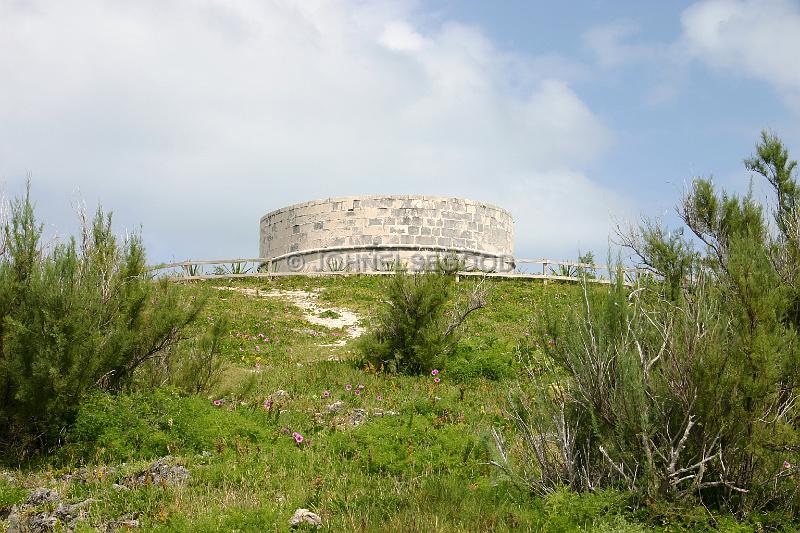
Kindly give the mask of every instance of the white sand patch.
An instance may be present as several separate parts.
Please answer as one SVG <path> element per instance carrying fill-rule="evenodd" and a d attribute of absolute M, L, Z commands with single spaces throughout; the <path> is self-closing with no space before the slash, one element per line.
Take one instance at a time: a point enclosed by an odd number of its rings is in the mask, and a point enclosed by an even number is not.
<path fill-rule="evenodd" d="M 364 334 L 364 328 L 359 325 L 360 317 L 352 311 L 342 308 L 325 306 L 319 303 L 319 293 L 301 290 L 282 290 L 262 291 L 258 289 L 235 287 L 214 287 L 219 290 L 228 290 L 255 297 L 276 298 L 288 300 L 303 311 L 304 319 L 309 323 L 332 329 L 345 328 L 348 336 L 334 343 L 321 345 L 322 346 L 343 346 L 349 338 L 356 338 Z M 319 316 L 327 312 L 332 312 L 339 316 Z"/>

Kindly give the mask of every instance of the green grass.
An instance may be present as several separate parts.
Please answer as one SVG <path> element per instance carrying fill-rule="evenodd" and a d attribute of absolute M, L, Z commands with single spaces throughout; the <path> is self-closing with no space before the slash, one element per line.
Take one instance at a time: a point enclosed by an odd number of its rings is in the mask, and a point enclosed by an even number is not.
<path fill-rule="evenodd" d="M 188 297 L 205 288 L 211 291 L 206 320 L 228 319 L 232 328 L 221 349 L 228 365 L 222 382 L 209 396 L 185 396 L 171 390 L 90 397 L 58 452 L 0 478 L 0 515 L 25 498 L 30 489 L 42 486 L 54 488 L 69 502 L 95 498 L 78 530 L 102 529 L 111 520 L 135 516 L 145 530 L 182 531 L 286 531 L 294 510 L 303 506 L 321 515 L 326 531 L 664 531 L 693 530 L 757 531 L 758 523 L 739 524 L 729 516 L 715 516 L 693 502 L 677 510 L 646 508 L 625 492 L 607 491 L 581 495 L 561 490 L 545 498 L 536 498 L 512 484 L 487 463 L 496 456 L 489 432 L 493 426 L 513 438 L 506 410 L 507 392 L 522 375 L 522 364 L 542 356 L 533 333 L 547 312 L 563 313 L 582 300 L 579 286 L 521 281 L 493 281 L 488 307 L 470 316 L 464 327 L 460 350 L 436 385 L 430 376 L 417 377 L 377 375 L 358 368 L 355 342 L 330 347 L 347 333 L 306 323 L 301 310 L 282 299 L 258 297 L 212 287 L 319 291 L 319 305 L 354 310 L 366 324 L 381 302 L 380 277 L 354 277 L 298 278 L 193 284 L 183 287 Z M 190 469 L 191 479 L 183 486 L 141 486 L 123 490 L 114 488 L 164 454 Z M 86 467 L 81 480 L 64 478 L 81 467 Z M 351 418 L 364 411 L 367 420 L 354 426 Z M 299 432 L 306 440 L 299 446 L 290 433 Z M 327 407 L 341 401 L 343 408 L 332 413 Z M 468 290 L 473 280 L 461 281 L 459 290 Z M 268 410 L 263 403 L 272 395 L 274 401 Z M 278 389 L 289 394 L 278 398 Z"/>

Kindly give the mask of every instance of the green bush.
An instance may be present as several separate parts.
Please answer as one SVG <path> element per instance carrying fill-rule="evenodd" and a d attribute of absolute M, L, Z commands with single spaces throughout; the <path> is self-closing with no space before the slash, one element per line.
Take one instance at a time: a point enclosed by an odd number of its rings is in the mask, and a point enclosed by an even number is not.
<path fill-rule="evenodd" d="M 6 516 L 10 511 L 13 506 L 23 503 L 27 497 L 28 491 L 0 477 L 0 516 Z"/>
<path fill-rule="evenodd" d="M 571 317 L 551 316 L 540 340 L 555 366 L 545 375 L 558 377 L 554 384 L 533 372 L 530 390 L 519 393 L 513 409 L 524 447 L 522 468 L 514 471 L 507 453 L 499 463 L 524 480 L 534 491 L 547 494 L 563 484 L 577 490 L 622 486 L 651 501 L 701 497 L 704 504 L 734 510 L 742 517 L 760 509 L 796 512 L 800 507 L 797 488 L 799 453 L 797 393 L 800 382 L 799 301 L 800 193 L 793 174 L 795 167 L 778 139 L 765 134 L 754 158 L 746 162 L 748 168 L 766 177 L 776 192 L 775 231 L 771 233 L 762 208 L 750 194 L 743 197 L 716 192 L 710 181 L 697 179 L 679 208 L 685 223 L 703 247 L 698 252 L 682 234 L 666 232 L 656 224 L 647 224 L 625 237 L 625 243 L 638 254 L 639 262 L 659 276 L 633 288 L 625 287 L 621 270 L 605 294 L 587 290 L 583 307 Z"/>
<path fill-rule="evenodd" d="M 12 202 L 9 219 L 0 228 L 0 402 L 0 452 L 19 451 L 23 454 L 55 441 L 72 420 L 82 400 L 91 389 L 118 390 L 129 385 L 140 366 L 169 352 L 185 335 L 186 327 L 196 320 L 204 302 L 203 298 L 183 299 L 177 289 L 166 281 L 157 282 L 147 278 L 144 251 L 139 237 L 134 235 L 119 243 L 111 231 L 111 217 L 99 210 L 91 223 L 84 221 L 80 244 L 74 239 L 45 246 L 42 242 L 42 226 L 36 221 L 29 188 L 25 196 Z"/>
<path fill-rule="evenodd" d="M 437 474 L 458 473 L 471 476 L 486 469 L 486 463 L 489 457 L 487 447 L 476 438 L 465 434 L 461 428 L 449 425 L 436 427 L 434 414 L 424 415 L 416 414 L 411 416 L 387 416 L 362 425 L 348 433 L 335 433 L 328 438 L 326 444 L 332 454 L 345 460 L 357 462 L 361 469 L 373 475 L 384 474 L 409 477 L 433 473 Z"/>
<path fill-rule="evenodd" d="M 210 400 L 196 396 L 185 396 L 172 389 L 159 389 L 155 391 L 125 394 L 96 393 L 84 401 L 73 424 L 66 435 L 66 442 L 59 454 L 66 459 L 74 457 L 86 461 L 120 462 L 135 459 L 150 459 L 169 454 L 184 455 L 217 450 L 243 442 L 256 443 L 265 442 L 273 437 L 276 425 L 261 408 L 228 410 L 227 401 L 217 408 Z"/>
<path fill-rule="evenodd" d="M 207 319 L 206 327 L 194 336 L 190 336 L 164 350 L 161 355 L 145 363 L 140 367 L 135 384 L 136 388 L 150 389 L 166 386 L 170 386 L 191 393 L 198 393 L 212 389 L 220 382 L 225 362 L 221 354 L 223 338 L 230 328 L 226 316 Z"/>
<path fill-rule="evenodd" d="M 454 351 L 453 355 L 447 360 L 446 371 L 448 378 L 461 382 L 481 378 L 493 380 L 500 380 L 514 375 L 514 358 L 504 345 L 498 343 L 494 339 L 475 344 L 459 344 Z"/>
<path fill-rule="evenodd" d="M 415 374 L 424 373 L 441 364 L 452 351 L 455 341 L 452 329 L 447 325 L 446 307 L 452 298 L 454 277 L 440 270 L 409 273 L 398 269 L 386 285 L 386 301 L 376 318 L 377 322 L 363 338 L 360 345 L 366 363 L 378 370 Z"/>

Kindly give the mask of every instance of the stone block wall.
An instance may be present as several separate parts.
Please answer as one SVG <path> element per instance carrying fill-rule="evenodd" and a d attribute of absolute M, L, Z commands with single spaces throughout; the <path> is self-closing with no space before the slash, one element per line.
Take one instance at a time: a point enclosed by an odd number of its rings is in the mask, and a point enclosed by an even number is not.
<path fill-rule="evenodd" d="M 472 268 L 494 271 L 513 270 L 513 219 L 508 211 L 492 205 L 465 199 L 422 196 L 355 196 L 312 201 L 286 207 L 269 213 L 260 220 L 260 257 L 273 260 L 273 269 L 279 271 L 307 271 L 340 270 L 363 271 L 390 269 L 399 262 L 414 270 L 448 253 L 456 253 Z"/>

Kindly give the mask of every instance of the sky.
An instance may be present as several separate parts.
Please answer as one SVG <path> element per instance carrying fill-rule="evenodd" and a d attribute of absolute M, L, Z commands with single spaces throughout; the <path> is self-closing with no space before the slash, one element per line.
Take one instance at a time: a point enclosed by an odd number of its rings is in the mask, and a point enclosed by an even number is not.
<path fill-rule="evenodd" d="M 800 0 L 600 1 L 445 0 L 384 2 L 380 0 L 141 0 L 0 0 L 0 182 L 6 197 L 21 194 L 29 175 L 39 217 L 49 235 L 66 236 L 77 232 L 76 206 L 112 210 L 117 232 L 141 231 L 150 261 L 258 256 L 259 217 L 285 205 L 325 197 L 370 194 L 419 194 L 464 197 L 504 206 L 515 218 L 516 257 L 570 259 L 590 250 L 602 258 L 613 248 L 614 228 L 649 216 L 675 225 L 674 207 L 693 177 L 709 177 L 729 191 L 746 192 L 753 178 L 741 164 L 753 151 L 761 130 L 774 131 L 796 155 L 800 149 Z M 757 195 L 768 193 L 755 181 Z"/>

